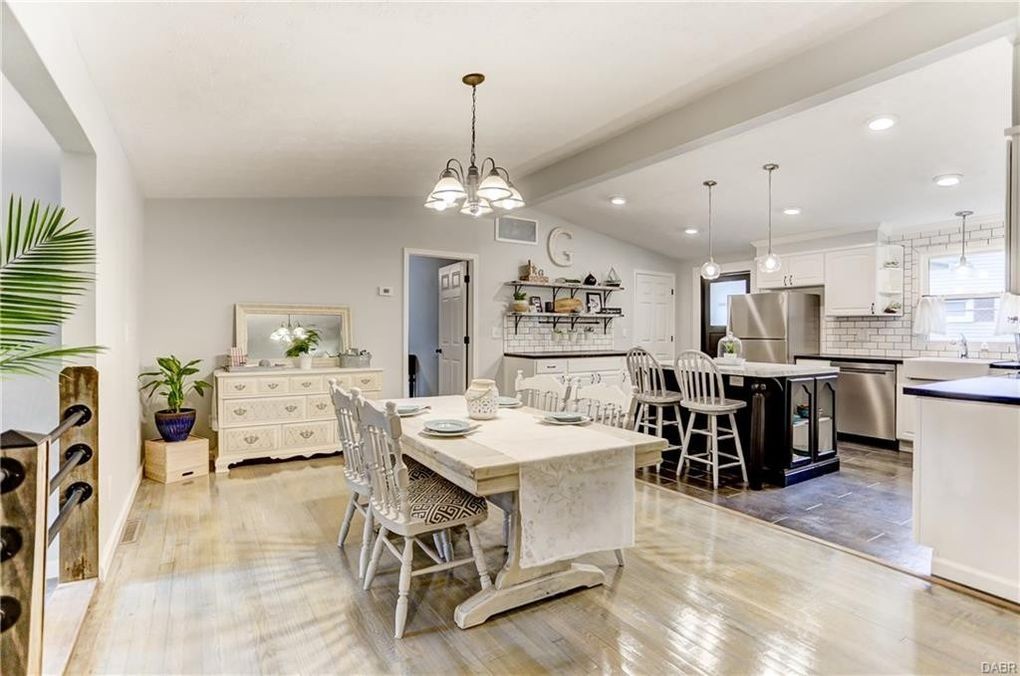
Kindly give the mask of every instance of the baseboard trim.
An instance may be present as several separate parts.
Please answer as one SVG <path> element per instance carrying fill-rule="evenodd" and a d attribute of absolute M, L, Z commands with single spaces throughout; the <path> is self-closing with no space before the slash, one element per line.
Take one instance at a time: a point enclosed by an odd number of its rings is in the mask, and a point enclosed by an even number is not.
<path fill-rule="evenodd" d="M 143 475 L 144 467 L 140 464 L 128 497 L 123 506 L 118 516 L 110 538 L 100 557 L 99 574 L 100 582 L 105 579 L 118 545 L 122 537 L 127 520 L 134 503 Z"/>

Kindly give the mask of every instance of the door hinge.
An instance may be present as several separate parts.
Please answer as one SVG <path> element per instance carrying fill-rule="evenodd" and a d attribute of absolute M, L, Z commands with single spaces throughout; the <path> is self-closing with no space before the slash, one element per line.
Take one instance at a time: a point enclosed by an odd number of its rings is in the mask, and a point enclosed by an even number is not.
<path fill-rule="evenodd" d="M 671 335 L 670 337 L 670 341 L 671 343 L 674 342 L 674 336 Z"/>
<path fill-rule="evenodd" d="M 674 294 L 674 289 L 671 288 L 670 293 L 671 291 L 671 296 L 675 295 Z"/>
<path fill-rule="evenodd" d="M 464 344 L 470 344 L 470 336 L 464 336 L 463 340 Z"/>
<path fill-rule="evenodd" d="M 471 279 L 470 275 L 469 274 L 465 274 L 463 278 L 463 280 L 465 284 L 470 283 Z"/>

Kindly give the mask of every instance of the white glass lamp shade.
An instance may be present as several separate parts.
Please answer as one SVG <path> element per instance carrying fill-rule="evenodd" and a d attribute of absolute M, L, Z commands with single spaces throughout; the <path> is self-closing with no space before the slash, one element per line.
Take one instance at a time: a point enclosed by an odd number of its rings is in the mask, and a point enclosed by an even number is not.
<path fill-rule="evenodd" d="M 711 258 L 701 266 L 700 273 L 702 278 L 706 280 L 715 280 L 721 275 L 721 266 L 713 260 Z"/>
<path fill-rule="evenodd" d="M 448 202 L 442 199 L 433 197 L 430 196 L 424 205 L 427 208 L 440 212 L 445 210 L 453 205 L 453 202 Z"/>
<path fill-rule="evenodd" d="M 451 203 L 463 198 L 467 195 L 463 185 L 451 170 L 445 170 L 431 193 L 427 202 L 438 199 Z"/>
<path fill-rule="evenodd" d="M 1020 295 L 1006 292 L 1001 295 L 999 306 L 996 317 L 995 330 L 995 335 L 1016 335 L 1020 334 Z"/>
<path fill-rule="evenodd" d="M 494 206 L 498 207 L 505 210 L 509 210 L 525 206 L 525 202 L 520 192 L 512 185 L 510 185 L 511 195 L 508 197 L 493 202 Z"/>
<path fill-rule="evenodd" d="M 974 269 L 972 265 L 966 257 L 966 256 L 961 255 L 960 259 L 953 268 L 954 276 L 960 279 L 969 279 L 974 274 Z"/>
<path fill-rule="evenodd" d="M 764 256 L 758 258 L 757 263 L 759 271 L 766 273 L 774 273 L 780 270 L 782 266 L 782 262 L 778 255 L 770 251 L 769 253 Z"/>
<path fill-rule="evenodd" d="M 282 325 L 270 334 L 270 339 L 276 342 L 286 341 L 290 343 L 291 337 L 290 330 L 286 326 Z"/>
<path fill-rule="evenodd" d="M 946 315 L 944 302 L 941 298 L 927 296 L 920 298 L 914 312 L 912 334 L 927 337 L 933 334 L 944 334 L 946 330 Z"/>
<path fill-rule="evenodd" d="M 474 217 L 479 217 L 485 215 L 491 214 L 493 210 L 486 199 L 478 198 L 477 200 L 469 201 L 464 204 L 460 211 L 460 213 Z"/>
<path fill-rule="evenodd" d="M 512 192 L 505 179 L 493 170 L 480 183 L 477 190 L 477 195 L 482 198 L 489 201 L 503 200 L 512 196 Z"/>

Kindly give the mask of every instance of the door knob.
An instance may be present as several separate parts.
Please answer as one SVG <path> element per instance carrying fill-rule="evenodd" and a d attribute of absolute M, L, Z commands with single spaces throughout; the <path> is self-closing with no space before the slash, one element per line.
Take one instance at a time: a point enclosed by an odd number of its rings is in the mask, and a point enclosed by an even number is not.
<path fill-rule="evenodd" d="M 437 348 L 435 351 L 436 354 L 442 354 L 442 350 L 441 348 Z"/>

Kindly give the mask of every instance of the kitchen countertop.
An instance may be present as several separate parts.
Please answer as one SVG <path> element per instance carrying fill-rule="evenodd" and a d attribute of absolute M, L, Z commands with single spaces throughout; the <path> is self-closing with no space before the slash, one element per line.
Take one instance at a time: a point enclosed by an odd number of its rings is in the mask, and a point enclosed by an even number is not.
<path fill-rule="evenodd" d="M 926 385 L 905 387 L 904 394 L 926 397 L 1015 405 L 1020 406 L 1020 375 L 1007 375 L 1005 376 L 988 376 L 941 382 Z"/>
<path fill-rule="evenodd" d="M 607 357 L 621 357 L 626 356 L 627 351 L 591 351 L 587 352 L 545 352 L 523 353 L 512 352 L 508 353 L 504 353 L 503 357 L 510 357 L 530 359 L 565 358 Z"/>
<path fill-rule="evenodd" d="M 839 373 L 838 367 L 826 367 L 822 366 L 753 362 L 746 362 L 741 365 L 727 365 L 716 362 L 720 372 L 724 375 L 769 378 L 793 377 L 823 375 L 834 375 Z M 663 364 L 664 368 L 673 368 L 673 364 Z"/>
<path fill-rule="evenodd" d="M 905 358 L 891 357 L 856 355 L 845 355 L 830 353 L 824 354 L 799 354 L 795 355 L 795 359 L 813 359 L 839 361 L 892 364 L 902 364 Z"/>

